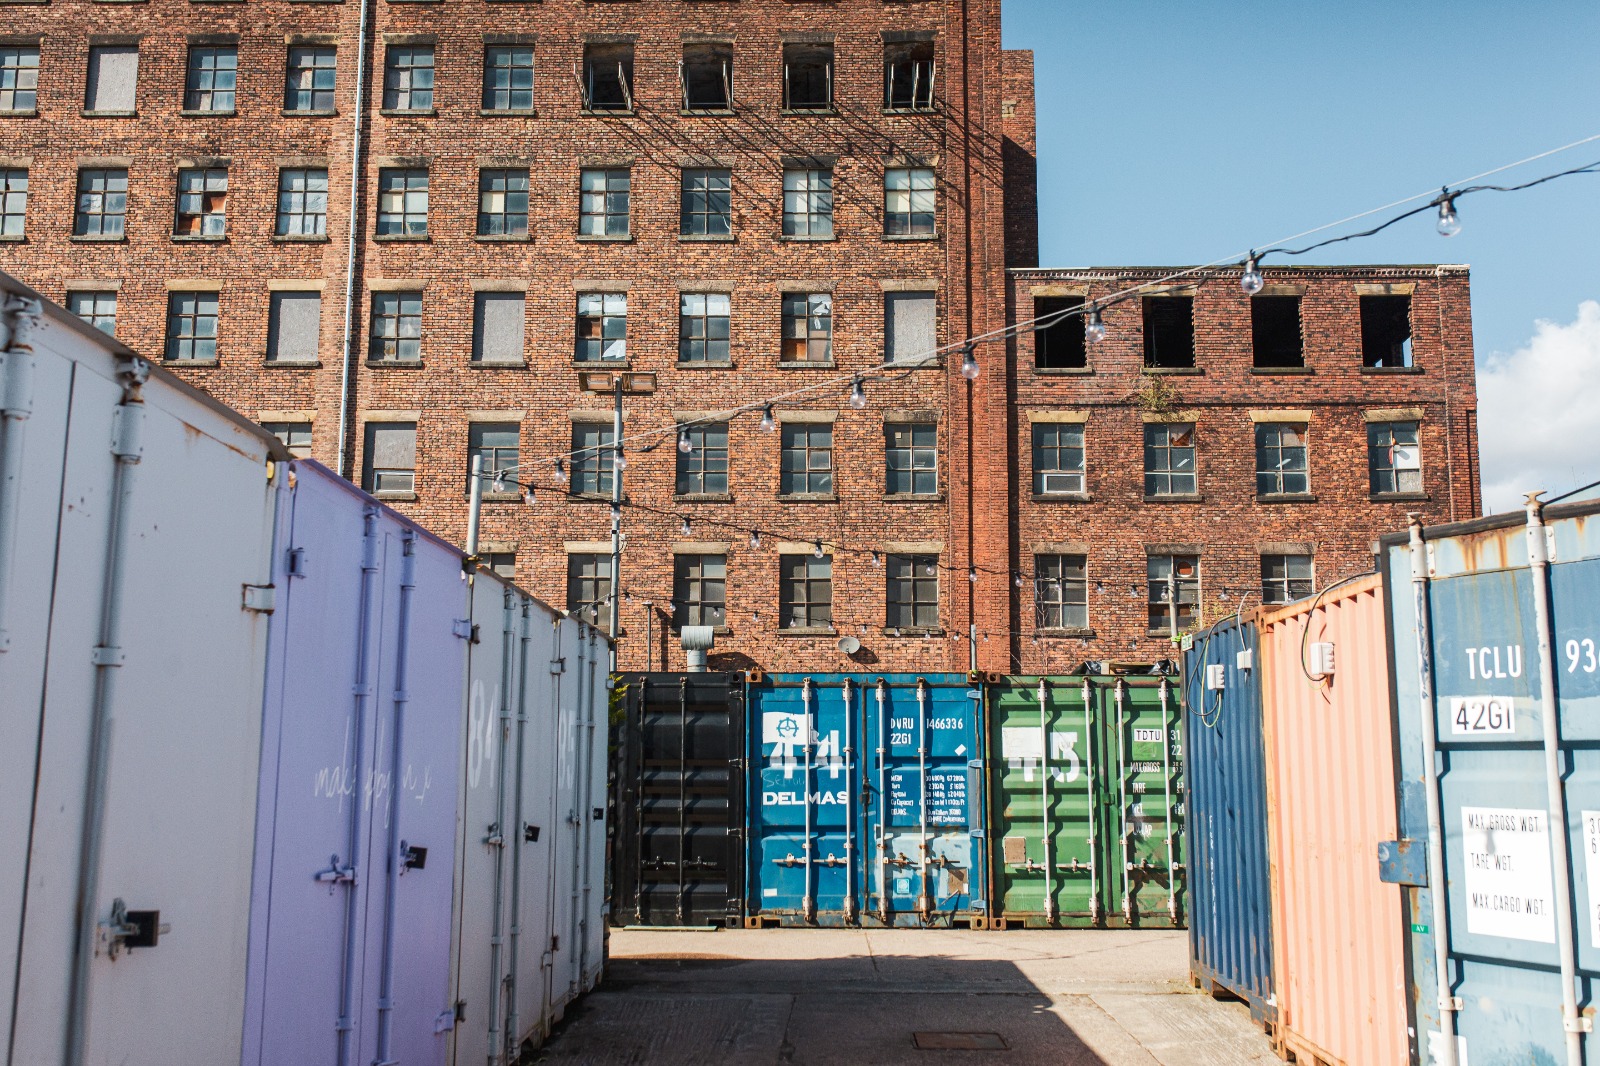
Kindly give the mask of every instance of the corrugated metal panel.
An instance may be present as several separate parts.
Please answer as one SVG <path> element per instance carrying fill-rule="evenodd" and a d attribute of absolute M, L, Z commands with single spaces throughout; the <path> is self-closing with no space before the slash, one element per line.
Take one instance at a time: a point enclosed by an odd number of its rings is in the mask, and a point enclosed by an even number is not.
<path fill-rule="evenodd" d="M 1408 1061 L 1405 961 L 1400 890 L 1379 880 L 1378 845 L 1396 838 L 1394 765 L 1382 579 L 1373 574 L 1321 596 L 1258 616 L 1268 775 L 1269 830 L 1273 867 L 1272 918 L 1280 1041 L 1289 1050 L 1343 1065 Z M 1310 674 L 1303 664 L 1307 645 L 1333 643 L 1336 669 L 1329 675 Z"/>
<path fill-rule="evenodd" d="M 1272 1025 L 1277 1017 L 1274 983 L 1265 745 L 1257 629 L 1252 622 L 1235 619 L 1196 636 L 1184 659 L 1187 814 L 1191 888 L 1190 941 L 1191 971 L 1201 987 L 1214 993 L 1222 989 L 1247 1001 L 1255 1019 Z M 1220 690 L 1212 688 L 1206 674 L 1211 667 L 1221 667 L 1224 683 Z"/>

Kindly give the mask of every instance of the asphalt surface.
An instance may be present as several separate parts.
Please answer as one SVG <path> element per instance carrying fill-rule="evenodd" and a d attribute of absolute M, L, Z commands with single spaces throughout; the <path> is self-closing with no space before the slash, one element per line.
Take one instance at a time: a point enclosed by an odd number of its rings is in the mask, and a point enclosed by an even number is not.
<path fill-rule="evenodd" d="M 603 986 L 575 1007 L 534 1061 L 555 1064 L 675 1066 L 779 1064 L 889 1066 L 914 1063 L 929 1066 L 1050 1064 L 1064 1066 L 1263 1066 L 1279 1062 L 1243 1005 L 1213 1001 L 1188 986 L 1186 933 L 1166 931 L 1103 931 L 799 930 L 707 931 L 613 930 L 609 968 Z"/>

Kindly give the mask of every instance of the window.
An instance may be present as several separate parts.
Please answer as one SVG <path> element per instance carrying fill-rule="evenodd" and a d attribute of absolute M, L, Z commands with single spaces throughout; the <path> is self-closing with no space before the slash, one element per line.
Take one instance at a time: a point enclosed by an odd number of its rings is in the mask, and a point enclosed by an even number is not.
<path fill-rule="evenodd" d="M 427 235 L 429 188 L 429 171 L 420 168 L 398 169 L 384 168 L 379 171 L 377 234 L 381 236 L 403 236 L 418 237 Z"/>
<path fill-rule="evenodd" d="M 885 45 L 885 109 L 900 111 L 920 111 L 933 109 L 935 70 L 934 45 L 932 41 L 890 43 Z"/>
<path fill-rule="evenodd" d="M 726 495 L 729 491 L 729 434 L 727 424 L 696 424 L 681 428 L 680 433 L 689 441 L 690 449 L 687 453 L 680 449 L 677 456 L 676 493 L 680 495 Z"/>
<path fill-rule="evenodd" d="M 303 459 L 311 457 L 311 442 L 312 424 L 307 422 L 293 423 L 262 423 L 263 428 L 277 438 L 290 453 L 293 458 Z"/>
<path fill-rule="evenodd" d="M 692 236 L 731 236 L 731 176 L 728 170 L 700 169 L 685 169 L 682 173 L 681 198 L 681 234 Z"/>
<path fill-rule="evenodd" d="M 827 628 L 831 626 L 832 555 L 825 555 L 820 559 L 809 553 L 781 556 L 780 611 L 780 627 L 799 629 Z"/>
<path fill-rule="evenodd" d="M 485 552 L 480 555 L 480 565 L 496 576 L 508 582 L 515 582 L 515 552 Z"/>
<path fill-rule="evenodd" d="M 571 481 L 573 493 L 608 496 L 612 493 L 613 449 L 614 434 L 611 426 L 598 423 L 574 423 L 572 436 Z"/>
<path fill-rule="evenodd" d="M 1041 629 L 1083 630 L 1088 629 L 1086 555 L 1041 554 L 1034 556 L 1035 626 Z"/>
<path fill-rule="evenodd" d="M 77 205 L 74 223 L 74 234 L 80 236 L 123 237 L 127 203 L 128 179 L 126 169 L 95 169 L 81 169 L 78 174 Z"/>
<path fill-rule="evenodd" d="M 1385 422 L 1368 424 L 1368 448 L 1371 494 L 1421 493 L 1423 489 L 1418 438 L 1418 422 Z"/>
<path fill-rule="evenodd" d="M 709 626 L 720 627 L 726 625 L 726 556 L 718 554 L 697 554 L 693 555 L 676 555 L 674 562 L 674 591 L 675 621 L 677 626 Z"/>
<path fill-rule="evenodd" d="M 1298 368 L 1304 366 L 1304 351 L 1300 305 L 1300 297 L 1291 295 L 1269 296 L 1258 295 L 1251 299 L 1252 339 L 1254 366 L 1258 368 Z"/>
<path fill-rule="evenodd" d="M 328 171 L 324 168 L 285 168 L 280 170 L 276 230 L 277 236 L 320 237 L 326 235 L 328 192 Z"/>
<path fill-rule="evenodd" d="M 1263 604 L 1285 604 L 1310 596 L 1314 589 L 1312 555 L 1299 555 L 1271 554 L 1261 556 L 1262 600 Z"/>
<path fill-rule="evenodd" d="M 937 425 L 932 423 L 906 423 L 884 425 L 886 466 L 886 492 L 892 495 L 935 495 L 938 491 L 938 438 Z"/>
<path fill-rule="evenodd" d="M 885 332 L 888 361 L 918 363 L 935 358 L 937 345 L 937 305 L 936 294 L 931 292 L 893 292 L 885 294 Z"/>
<path fill-rule="evenodd" d="M 494 363 L 521 364 L 524 360 L 525 332 L 525 294 L 521 292 L 477 292 L 474 298 L 474 325 L 472 359 L 475 363 Z"/>
<path fill-rule="evenodd" d="M 214 291 L 184 291 L 169 293 L 165 358 L 169 360 L 213 362 L 217 359 L 218 314 L 218 294 Z"/>
<path fill-rule="evenodd" d="M 520 424 L 513 423 L 470 423 L 466 473 L 468 477 L 465 490 L 470 493 L 471 462 L 474 456 L 480 458 L 480 472 L 486 479 L 483 486 L 485 492 L 515 492 L 519 465 Z M 503 479 L 497 485 L 494 475 L 503 475 Z"/>
<path fill-rule="evenodd" d="M 100 114 L 133 114 L 136 109 L 136 95 L 139 52 L 136 44 L 92 46 L 89 51 L 84 103 L 84 111 Z"/>
<path fill-rule="evenodd" d="M 790 237 L 833 237 L 833 175 L 831 169 L 813 168 L 808 169 L 792 168 L 784 171 L 784 198 L 783 235 Z"/>
<path fill-rule="evenodd" d="M 1053 297 L 1039 296 L 1033 301 L 1033 315 L 1036 322 L 1034 336 L 1036 369 L 1045 370 L 1068 369 L 1081 369 L 1087 367 L 1087 351 L 1084 318 L 1080 312 L 1085 302 L 1082 296 Z"/>
<path fill-rule="evenodd" d="M 485 50 L 482 106 L 484 110 L 507 111 L 531 111 L 534 105 L 533 94 L 534 50 L 532 45 L 511 45 L 507 46 L 488 46 Z"/>
<path fill-rule="evenodd" d="M 336 47 L 330 46 L 293 46 L 289 48 L 286 73 L 284 110 L 298 112 L 333 112 L 335 107 L 336 67 Z"/>
<path fill-rule="evenodd" d="M 931 236 L 935 234 L 935 176 L 932 168 L 891 168 L 885 171 L 885 199 L 884 232 L 886 236 Z"/>
<path fill-rule="evenodd" d="M 730 298 L 728 294 L 708 293 L 681 293 L 680 298 L 680 326 L 679 361 L 683 363 L 698 362 L 727 363 L 730 359 Z"/>
<path fill-rule="evenodd" d="M 702 42 L 683 45 L 683 62 L 680 67 L 683 106 L 686 111 L 724 111 L 732 109 L 733 46 L 724 42 Z"/>
<path fill-rule="evenodd" d="M 831 363 L 832 297 L 831 293 L 786 293 L 782 299 L 782 344 L 781 357 L 784 362 L 804 362 Z"/>
<path fill-rule="evenodd" d="M 414 46 L 391 46 L 387 49 L 384 77 L 383 109 L 399 111 L 432 111 L 434 104 L 434 50 L 432 45 Z"/>
<path fill-rule="evenodd" d="M 109 335 L 114 335 L 117 304 L 117 292 L 109 290 L 103 291 L 72 291 L 67 294 L 67 306 L 68 310 L 96 328 Z"/>
<path fill-rule="evenodd" d="M 580 362 L 617 361 L 625 360 L 627 353 L 627 297 L 625 293 L 580 293 L 577 298 L 577 338 L 575 359 Z"/>
<path fill-rule="evenodd" d="M 834 48 L 831 43 L 805 43 L 792 42 L 784 44 L 784 109 L 799 111 L 824 111 L 832 109 Z"/>
<path fill-rule="evenodd" d="M 416 440 L 416 423 L 387 423 L 373 422 L 365 426 L 365 460 L 362 486 L 369 492 L 380 494 L 390 493 L 409 494 L 415 492 Z"/>
<path fill-rule="evenodd" d="M 1412 338 L 1409 295 L 1364 295 L 1359 298 L 1362 334 L 1363 366 L 1370 368 L 1410 368 L 1413 364 Z"/>
<path fill-rule="evenodd" d="M 1179 631 L 1190 629 L 1196 624 L 1200 589 L 1199 557 L 1192 555 L 1150 555 L 1147 562 L 1148 586 L 1148 624 L 1150 632 L 1167 633 L 1171 631 L 1173 618 L 1172 591 L 1176 594 L 1176 627 Z M 1169 590 L 1169 580 L 1173 587 Z"/>
<path fill-rule="evenodd" d="M 780 485 L 780 493 L 784 495 L 831 495 L 833 491 L 833 426 L 829 423 L 787 423 L 782 426 Z"/>
<path fill-rule="evenodd" d="M 422 323 L 422 292 L 376 292 L 372 294 L 371 333 L 368 356 L 369 361 L 398 362 L 415 362 L 420 360 L 420 342 Z"/>
<path fill-rule="evenodd" d="M 0 170 L 0 235 L 8 237 L 22 237 L 25 231 L 26 206 L 28 191 L 28 173 L 27 169 L 7 168 Z"/>
<path fill-rule="evenodd" d="M 176 213 L 174 235 L 219 238 L 225 234 L 228 172 L 225 167 L 182 168 L 178 172 Z"/>
<path fill-rule="evenodd" d="M 1193 313 L 1193 298 L 1184 296 L 1141 297 L 1143 317 L 1144 345 L 1144 366 L 1154 368 L 1192 368 L 1195 364 Z"/>
<path fill-rule="evenodd" d="M 608 618 L 612 584 L 610 575 L 611 559 L 608 555 L 585 553 L 568 555 L 567 594 L 567 609 L 569 615 L 595 626 L 603 625 L 602 619 Z"/>
<path fill-rule="evenodd" d="M 1256 449 L 1256 491 L 1258 495 L 1281 495 L 1304 494 L 1309 492 L 1305 424 L 1261 423 L 1255 427 Z"/>
<path fill-rule="evenodd" d="M 524 168 L 512 169 L 484 169 L 480 171 L 479 192 L 478 234 L 482 236 L 526 236 L 528 232 L 529 186 L 529 171 Z"/>
<path fill-rule="evenodd" d="M 189 51 L 184 110 L 192 112 L 231 113 L 235 110 L 235 96 L 238 60 L 236 45 L 191 46 Z"/>
<path fill-rule="evenodd" d="M 1085 492 L 1084 426 L 1078 423 L 1035 422 L 1032 427 L 1033 492 L 1038 495 L 1081 494 Z"/>
<path fill-rule="evenodd" d="M 632 86 L 633 70 L 633 47 L 631 43 L 587 43 L 584 48 L 583 105 L 585 110 L 596 111 L 629 112 L 633 110 Z"/>
<path fill-rule="evenodd" d="M 932 630 L 939 627 L 939 600 L 938 555 L 888 555 L 885 561 L 886 583 L 886 604 L 885 623 L 888 628 L 899 630 L 913 629 Z"/>
<path fill-rule="evenodd" d="M 1151 423 L 1144 426 L 1144 480 L 1146 496 L 1191 495 L 1197 493 L 1196 465 L 1196 451 L 1193 424 Z"/>
<path fill-rule="evenodd" d="M 629 169 L 583 169 L 581 176 L 580 234 L 587 236 L 627 236 L 629 231 L 631 179 Z"/>
<path fill-rule="evenodd" d="M 39 68 L 39 50 L 37 45 L 0 45 L 0 112 L 34 112 L 37 108 L 37 88 Z"/>
<path fill-rule="evenodd" d="M 270 295 L 268 334 L 266 359 L 270 362 L 316 362 L 319 354 L 321 322 L 321 293 L 317 291 L 272 291 Z"/>

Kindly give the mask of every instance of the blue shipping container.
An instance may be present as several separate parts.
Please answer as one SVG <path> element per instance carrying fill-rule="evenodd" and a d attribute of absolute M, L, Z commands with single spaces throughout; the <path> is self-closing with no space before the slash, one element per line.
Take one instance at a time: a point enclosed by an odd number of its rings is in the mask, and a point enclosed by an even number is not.
<path fill-rule="evenodd" d="M 1234 619 L 1196 635 L 1184 655 L 1184 743 L 1188 804 L 1191 973 L 1205 991 L 1226 990 L 1247 1002 L 1255 1019 L 1273 1025 L 1276 1021 L 1274 985 L 1263 712 L 1257 660 L 1258 642 L 1255 624 Z M 1213 666 L 1221 668 L 1222 689 L 1215 689 L 1207 678 Z"/>
<path fill-rule="evenodd" d="M 969 685 L 964 675 L 772 675 L 750 687 L 747 701 L 751 752 L 746 913 L 750 924 L 880 925 L 987 924 L 985 853 L 982 841 L 981 685 Z"/>

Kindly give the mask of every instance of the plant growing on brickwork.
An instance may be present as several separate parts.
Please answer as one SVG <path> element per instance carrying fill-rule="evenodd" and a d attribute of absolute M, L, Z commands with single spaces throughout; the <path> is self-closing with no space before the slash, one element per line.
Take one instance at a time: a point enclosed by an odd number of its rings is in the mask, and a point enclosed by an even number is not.
<path fill-rule="evenodd" d="M 1138 384 L 1127 398 L 1128 402 L 1153 415 L 1165 416 L 1176 410 L 1182 401 L 1181 392 L 1168 378 L 1150 372 L 1147 368 L 1141 370 Z"/>

